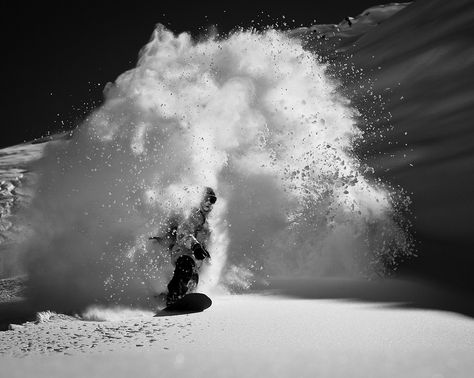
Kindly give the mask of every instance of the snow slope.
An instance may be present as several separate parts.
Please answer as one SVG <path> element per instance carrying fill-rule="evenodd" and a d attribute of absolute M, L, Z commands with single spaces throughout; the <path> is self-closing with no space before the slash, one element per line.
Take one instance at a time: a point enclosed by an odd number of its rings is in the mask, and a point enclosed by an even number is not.
<path fill-rule="evenodd" d="M 418 310 L 402 310 L 385 305 L 343 301 L 302 299 L 269 295 L 215 296 L 213 306 L 203 313 L 166 317 L 143 316 L 120 321 L 96 322 L 54 317 L 39 324 L 28 324 L 14 330 L 0 333 L 0 358 L 3 373 L 10 377 L 50 377 L 54 376 L 83 377 L 128 377 L 132 375 L 144 376 L 243 377 L 267 376 L 276 377 L 312 377 L 316 376 L 335 377 L 407 377 L 467 377 L 474 370 L 474 363 L 471 357 L 474 346 L 474 321 L 455 314 Z"/>
<path fill-rule="evenodd" d="M 354 27 L 360 28 L 354 37 L 344 31 L 352 29 L 348 24 L 331 38 L 321 39 L 319 34 L 309 30 L 300 35 L 309 48 L 329 54 L 332 62 L 339 67 L 334 74 L 346 84 L 350 98 L 366 119 L 360 126 L 368 128 L 358 154 L 371 166 L 375 168 L 377 177 L 404 188 L 412 199 L 413 222 L 419 244 L 419 271 L 434 277 L 474 289 L 474 282 L 469 268 L 474 262 L 472 247 L 474 243 L 471 218 L 474 207 L 474 131 L 472 124 L 474 113 L 474 46 L 473 41 L 474 3 L 469 0 L 442 1 L 436 0 L 421 0 L 408 4 L 394 4 L 382 8 L 389 17 L 362 29 L 358 26 L 356 17 Z M 381 113 L 374 104 L 384 104 Z M 384 134 L 384 140 L 379 139 L 379 134 Z"/>
<path fill-rule="evenodd" d="M 17 214 L 23 209 L 27 208 L 31 202 L 35 184 L 37 180 L 37 175 L 31 168 L 31 163 L 39 159 L 42 155 L 45 143 L 33 144 L 28 143 L 7 148 L 0 150 L 0 278 L 12 276 L 21 272 L 19 268 L 16 253 L 13 248 L 22 238 L 22 234 L 25 230 L 23 220 L 17 218 Z"/>

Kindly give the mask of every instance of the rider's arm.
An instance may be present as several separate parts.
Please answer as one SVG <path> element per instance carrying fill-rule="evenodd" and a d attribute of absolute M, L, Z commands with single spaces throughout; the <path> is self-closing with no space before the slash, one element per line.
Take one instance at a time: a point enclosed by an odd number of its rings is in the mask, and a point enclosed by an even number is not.
<path fill-rule="evenodd" d="M 197 228 L 199 224 L 199 220 L 194 212 L 189 217 L 178 225 L 176 236 L 176 241 L 179 246 L 184 247 L 190 250 L 194 244 L 199 242 L 194 235 Z"/>

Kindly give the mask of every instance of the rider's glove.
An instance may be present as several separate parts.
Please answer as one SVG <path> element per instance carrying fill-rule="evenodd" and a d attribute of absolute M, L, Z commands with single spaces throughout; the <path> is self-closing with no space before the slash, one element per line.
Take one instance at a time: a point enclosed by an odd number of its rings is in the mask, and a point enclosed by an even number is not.
<path fill-rule="evenodd" d="M 197 260 L 203 260 L 207 257 L 208 258 L 210 258 L 210 255 L 208 251 L 199 243 L 195 243 L 192 247 L 192 250 L 194 255 Z"/>

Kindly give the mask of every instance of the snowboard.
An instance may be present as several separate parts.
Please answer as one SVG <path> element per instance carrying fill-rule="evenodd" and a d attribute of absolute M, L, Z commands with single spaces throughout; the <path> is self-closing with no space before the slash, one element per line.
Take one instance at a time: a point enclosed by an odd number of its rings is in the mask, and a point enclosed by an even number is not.
<path fill-rule="evenodd" d="M 201 312 L 208 308 L 212 305 L 212 300 L 206 295 L 202 293 L 191 293 L 187 294 L 180 299 L 174 303 L 166 307 L 162 310 L 158 312 L 155 316 L 163 316 L 177 314 L 183 314 L 188 313 Z"/>

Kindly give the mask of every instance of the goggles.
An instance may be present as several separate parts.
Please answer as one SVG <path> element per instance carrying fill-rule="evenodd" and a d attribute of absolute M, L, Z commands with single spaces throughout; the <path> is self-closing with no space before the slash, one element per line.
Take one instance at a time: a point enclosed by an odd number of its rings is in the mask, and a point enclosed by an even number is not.
<path fill-rule="evenodd" d="M 208 196 L 207 195 L 206 200 L 208 200 L 212 203 L 210 204 L 215 204 L 217 200 L 217 197 L 213 196 Z"/>

